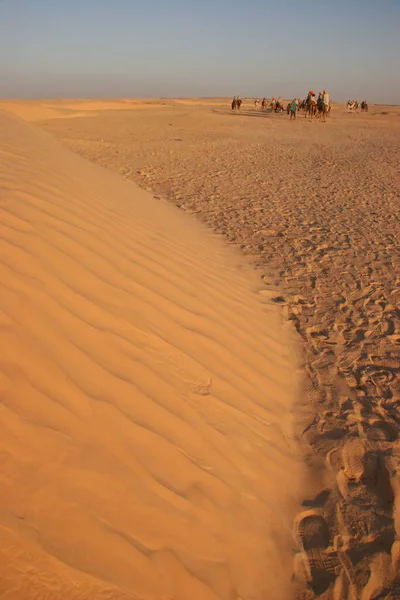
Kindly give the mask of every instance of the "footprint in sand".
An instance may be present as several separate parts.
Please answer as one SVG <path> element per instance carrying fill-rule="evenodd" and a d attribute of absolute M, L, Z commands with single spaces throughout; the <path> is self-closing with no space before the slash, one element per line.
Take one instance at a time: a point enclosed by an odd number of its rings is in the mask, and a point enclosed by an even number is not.
<path fill-rule="evenodd" d="M 297 517 L 295 524 L 294 536 L 297 544 L 301 550 L 295 558 L 295 577 L 299 582 L 306 583 L 313 592 L 318 595 L 326 591 L 336 579 L 340 565 L 338 557 L 331 544 L 331 534 L 328 526 L 324 518 L 319 512 L 310 510 L 302 513 Z"/>
<path fill-rule="evenodd" d="M 360 481 L 364 478 L 368 478 L 373 477 L 377 469 L 377 455 L 369 449 L 365 441 L 359 438 L 350 438 L 345 443 L 342 450 L 343 470 L 346 477 L 351 481 Z"/>

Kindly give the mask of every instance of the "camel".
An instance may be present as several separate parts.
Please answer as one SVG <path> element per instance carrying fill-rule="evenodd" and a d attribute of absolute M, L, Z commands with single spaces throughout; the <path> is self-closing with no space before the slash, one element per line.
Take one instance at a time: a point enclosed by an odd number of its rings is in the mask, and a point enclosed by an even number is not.
<path fill-rule="evenodd" d="M 331 103 L 330 101 L 328 105 L 323 103 L 322 106 L 322 110 L 321 114 L 322 118 L 322 122 L 326 122 L 326 117 L 330 115 L 331 107 Z"/>
<path fill-rule="evenodd" d="M 306 118 L 309 117 L 311 121 L 316 114 L 317 112 L 317 103 L 315 99 L 315 96 L 311 96 L 309 100 L 306 103 L 306 111 L 305 116 Z"/>
<path fill-rule="evenodd" d="M 310 101 L 307 105 L 306 118 L 308 115 L 311 121 L 315 115 L 316 117 L 317 111 L 317 103 L 315 101 L 311 100 Z"/>
<path fill-rule="evenodd" d="M 306 110 L 306 106 L 307 102 L 306 99 L 303 99 L 300 103 L 298 109 L 299 110 Z"/>
<path fill-rule="evenodd" d="M 234 96 L 233 101 L 232 99 L 231 107 L 233 111 L 236 110 L 240 111 L 241 106 L 242 102 L 241 98 L 238 96 Z"/>
<path fill-rule="evenodd" d="M 305 109 L 306 107 L 305 118 L 309 117 L 311 121 L 316 114 L 317 110 L 317 101 L 315 96 L 315 92 L 311 89 L 308 94 L 307 98 L 305 102 Z"/>

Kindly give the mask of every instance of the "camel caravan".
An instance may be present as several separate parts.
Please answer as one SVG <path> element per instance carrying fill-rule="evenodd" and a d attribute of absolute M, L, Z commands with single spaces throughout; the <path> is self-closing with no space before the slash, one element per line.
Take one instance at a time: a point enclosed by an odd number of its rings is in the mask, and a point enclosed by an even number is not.
<path fill-rule="evenodd" d="M 257 111 L 261 106 L 261 111 L 265 111 L 269 108 L 271 112 L 279 113 L 283 113 L 284 109 L 284 105 L 282 100 L 280 97 L 276 99 L 274 97 L 268 100 L 264 97 L 261 102 L 257 97 L 254 104 Z"/>
<path fill-rule="evenodd" d="M 258 97 L 254 100 L 254 107 L 257 111 L 261 109 L 262 112 L 268 111 L 272 113 L 282 114 L 286 111 L 291 120 L 295 120 L 296 116 L 299 111 L 304 111 L 306 119 L 312 120 L 316 117 L 321 119 L 321 122 L 326 122 L 326 118 L 330 115 L 331 109 L 331 103 L 329 94 L 326 89 L 319 93 L 318 98 L 316 96 L 314 90 L 309 90 L 307 97 L 302 100 L 295 98 L 285 106 L 281 97 L 268 99 L 264 97 L 261 101 Z M 234 96 L 231 107 L 233 111 L 240 110 L 242 101 L 239 97 Z M 366 102 L 361 103 L 366 107 L 361 110 L 369 110 Z"/>
<path fill-rule="evenodd" d="M 347 104 L 347 108 L 348 112 L 357 112 L 359 108 L 361 108 L 361 112 L 368 112 L 368 105 L 366 101 L 364 100 L 360 103 L 356 100 L 348 100 Z"/>

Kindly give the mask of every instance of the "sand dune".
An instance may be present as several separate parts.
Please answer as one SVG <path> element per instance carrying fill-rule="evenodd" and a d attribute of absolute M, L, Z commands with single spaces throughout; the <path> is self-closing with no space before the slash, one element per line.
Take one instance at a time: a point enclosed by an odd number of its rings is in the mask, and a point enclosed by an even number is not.
<path fill-rule="evenodd" d="M 302 467 L 292 435 L 296 364 L 289 335 L 244 259 L 194 220 L 113 173 L 85 161 L 18 118 L 1 113 L 1 125 L 0 354 L 0 597 L 8 600 L 35 598 L 86 598 L 192 600 L 289 598 L 293 519 L 296 514 Z"/>
<path fill-rule="evenodd" d="M 159 100 L 139 100 L 135 99 L 101 100 L 72 100 L 57 99 L 53 100 L 36 100 L 30 101 L 8 100 L 0 100 L 0 109 L 17 115 L 27 121 L 34 121 L 46 119 L 61 118 L 73 118 L 97 114 L 104 111 L 152 109 L 162 107 L 165 103 Z"/>

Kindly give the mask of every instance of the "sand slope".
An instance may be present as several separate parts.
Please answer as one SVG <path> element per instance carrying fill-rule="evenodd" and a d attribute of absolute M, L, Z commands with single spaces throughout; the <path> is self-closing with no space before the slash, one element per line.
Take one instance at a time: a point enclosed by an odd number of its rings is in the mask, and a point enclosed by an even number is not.
<path fill-rule="evenodd" d="M 291 439 L 295 365 L 286 332 L 244 260 L 192 219 L 133 185 L 69 152 L 46 134 L 2 112 L 0 207 L 0 598 L 70 598 L 156 599 L 193 600 L 287 598 L 291 568 L 291 530 L 302 467 Z"/>

